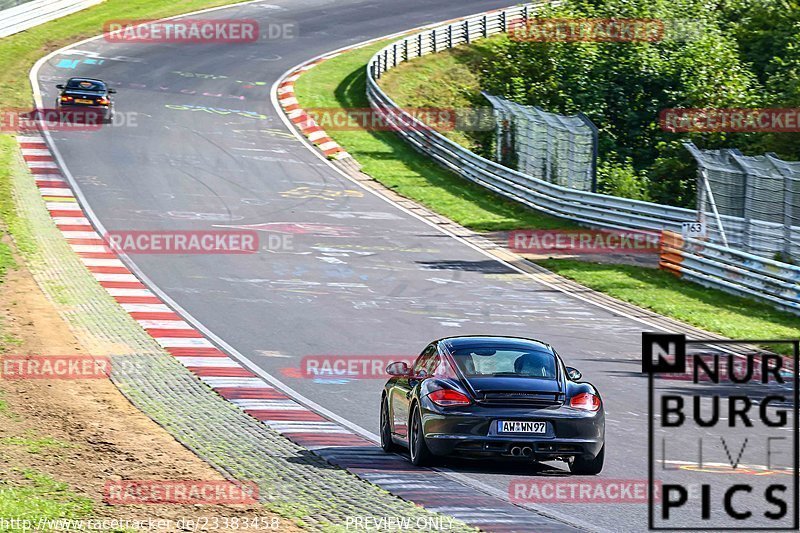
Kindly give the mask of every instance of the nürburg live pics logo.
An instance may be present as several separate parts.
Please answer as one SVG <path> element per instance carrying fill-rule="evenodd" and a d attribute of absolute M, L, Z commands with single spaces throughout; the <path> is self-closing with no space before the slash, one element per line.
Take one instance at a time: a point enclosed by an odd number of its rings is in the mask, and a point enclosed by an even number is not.
<path fill-rule="evenodd" d="M 798 366 L 794 363 L 800 354 L 800 340 L 687 340 L 684 335 L 643 333 L 642 368 L 648 379 L 648 411 L 649 493 L 659 486 L 661 498 L 650 497 L 648 504 L 648 525 L 651 530 L 693 530 L 797 531 L 800 522 L 798 514 Z"/>

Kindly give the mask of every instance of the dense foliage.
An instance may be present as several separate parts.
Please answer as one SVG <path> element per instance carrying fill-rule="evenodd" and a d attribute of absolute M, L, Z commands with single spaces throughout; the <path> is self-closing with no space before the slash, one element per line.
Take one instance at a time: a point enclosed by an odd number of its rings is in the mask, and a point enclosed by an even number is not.
<path fill-rule="evenodd" d="M 507 38 L 490 40 L 482 54 L 480 77 L 483 90 L 521 102 L 564 114 L 585 113 L 600 129 L 600 163 L 599 174 L 600 191 L 669 204 L 689 206 L 694 205 L 695 166 L 680 141 L 689 139 L 702 148 L 736 147 L 748 154 L 775 152 L 787 159 L 800 159 L 800 135 L 792 133 L 672 133 L 661 130 L 658 112 L 670 108 L 701 108 L 800 107 L 800 0 L 577 0 L 540 15 L 561 18 L 651 18 L 665 21 L 664 39 L 654 42 L 535 42 Z"/>

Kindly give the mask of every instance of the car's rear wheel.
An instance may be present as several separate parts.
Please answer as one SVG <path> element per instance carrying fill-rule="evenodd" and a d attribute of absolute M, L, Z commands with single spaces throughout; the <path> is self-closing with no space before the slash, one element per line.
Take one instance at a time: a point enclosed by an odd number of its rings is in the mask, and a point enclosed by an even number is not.
<path fill-rule="evenodd" d="M 409 434 L 409 447 L 412 464 L 416 466 L 423 466 L 431 463 L 432 455 L 425 442 L 423 428 L 419 409 L 414 409 Z"/>
<path fill-rule="evenodd" d="M 389 410 L 387 400 L 384 398 L 381 403 L 380 424 L 380 432 L 381 448 L 386 452 L 393 452 L 397 450 L 397 447 L 392 440 Z"/>
<path fill-rule="evenodd" d="M 605 448 L 604 444 L 599 453 L 593 459 L 585 459 L 581 457 L 577 457 L 569 463 L 570 470 L 573 474 L 584 475 L 594 475 L 598 474 L 602 471 L 604 463 L 604 456 Z"/>

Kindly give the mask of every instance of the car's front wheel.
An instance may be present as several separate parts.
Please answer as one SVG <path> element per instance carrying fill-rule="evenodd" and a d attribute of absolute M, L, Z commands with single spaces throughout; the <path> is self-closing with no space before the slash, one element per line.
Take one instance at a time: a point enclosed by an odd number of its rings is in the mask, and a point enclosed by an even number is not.
<path fill-rule="evenodd" d="M 599 453 L 593 459 L 585 459 L 581 457 L 577 457 L 569 463 L 570 470 L 573 474 L 584 475 L 594 475 L 598 474 L 602 471 L 604 463 L 604 458 L 605 446 L 603 445 Z"/>
<path fill-rule="evenodd" d="M 423 466 L 431 463 L 432 455 L 425 441 L 421 417 L 419 409 L 415 409 L 411 421 L 411 427 L 409 433 L 409 448 L 412 464 L 416 466 Z"/>
<path fill-rule="evenodd" d="M 389 409 L 387 400 L 384 398 L 381 403 L 380 424 L 380 434 L 381 448 L 387 453 L 396 451 L 397 447 L 392 440 Z"/>

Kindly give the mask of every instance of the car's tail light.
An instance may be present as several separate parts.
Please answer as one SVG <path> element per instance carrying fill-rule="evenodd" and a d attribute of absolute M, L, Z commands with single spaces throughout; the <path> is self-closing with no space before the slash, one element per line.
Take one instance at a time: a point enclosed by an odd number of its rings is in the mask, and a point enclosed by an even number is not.
<path fill-rule="evenodd" d="M 601 405 L 600 397 L 590 393 L 581 393 L 571 398 L 570 403 L 570 407 L 576 409 L 591 411 L 598 411 Z"/>
<path fill-rule="evenodd" d="M 96 102 L 100 105 L 109 105 L 109 100 L 105 98 L 99 98 Z"/>
<path fill-rule="evenodd" d="M 61 99 L 62 102 L 70 102 L 74 100 L 74 98 L 70 96 L 62 96 Z"/>
<path fill-rule="evenodd" d="M 433 392 L 428 395 L 432 402 L 439 406 L 445 407 L 458 406 L 464 406 L 468 405 L 472 402 L 469 397 L 461 392 L 450 389 L 441 389 Z"/>

